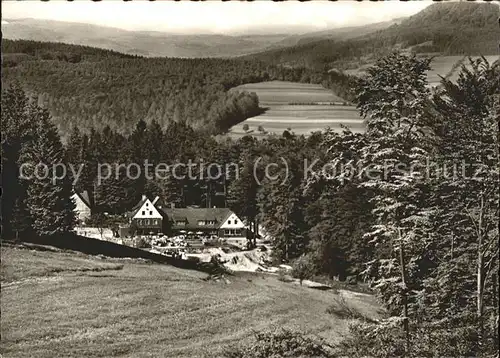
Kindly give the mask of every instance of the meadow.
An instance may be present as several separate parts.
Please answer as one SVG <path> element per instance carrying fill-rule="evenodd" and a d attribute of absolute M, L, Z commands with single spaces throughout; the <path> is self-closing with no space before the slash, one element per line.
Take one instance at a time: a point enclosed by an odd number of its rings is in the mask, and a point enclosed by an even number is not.
<path fill-rule="evenodd" d="M 434 87 L 440 85 L 441 77 L 447 78 L 454 82 L 457 81 L 462 65 L 470 69 L 470 63 L 467 56 L 459 55 L 455 55 L 453 56 L 437 56 L 432 59 L 431 64 L 431 70 L 427 72 L 427 80 L 430 87 Z M 365 65 L 356 69 L 346 70 L 347 74 L 358 76 L 362 76 L 370 65 Z M 485 57 L 490 64 L 492 64 L 500 58 L 498 55 L 489 55 Z M 477 59 L 481 56 L 471 56 L 471 59 Z"/>
<path fill-rule="evenodd" d="M 297 134 L 307 135 L 314 131 L 320 131 L 328 127 L 341 131 L 341 124 L 349 127 L 354 131 L 364 131 L 363 121 L 355 107 L 348 105 L 346 101 L 319 85 L 279 81 L 266 82 L 255 83 L 238 86 L 234 90 L 254 92 L 258 95 L 260 106 L 266 109 L 264 113 L 258 116 L 250 118 L 243 122 L 231 128 L 230 136 L 239 137 L 248 134 L 259 136 L 271 133 L 281 134 L 288 129 Z M 250 128 L 246 132 L 242 127 L 246 125 Z M 265 132 L 259 131 L 260 126 Z"/>
<path fill-rule="evenodd" d="M 352 308 L 369 317 L 376 318 L 378 307 L 373 296 L 340 290 L 322 291 L 278 280 L 277 276 L 253 273 L 229 275 L 220 280 L 208 279 L 206 273 L 133 259 L 114 259 L 71 252 L 42 251 L 3 246 L 2 250 L 1 355 L 11 357 L 219 357 L 227 347 L 247 343 L 253 339 L 253 331 L 283 328 L 299 329 L 308 335 L 325 338 L 330 344 L 338 341 L 347 331 L 349 321 L 325 312 L 341 293 Z"/>
<path fill-rule="evenodd" d="M 456 82 L 459 76 L 461 65 L 463 65 L 467 68 L 471 68 L 470 63 L 468 57 L 463 57 L 462 61 L 460 62 L 460 66 L 459 66 L 450 74 L 449 79 L 454 82 Z M 487 56 L 484 56 L 491 66 L 495 61 L 496 61 L 500 60 L 500 56 L 496 55 L 491 55 Z M 479 56 L 471 56 L 471 60 L 475 60 L 481 57 Z"/>
<path fill-rule="evenodd" d="M 328 127 L 338 131 L 342 131 L 342 125 L 348 127 L 355 132 L 362 132 L 365 128 L 364 122 L 356 108 L 320 85 L 280 81 L 270 81 L 257 83 L 245 84 L 232 89 L 238 91 L 255 92 L 259 98 L 260 107 L 266 109 L 262 114 L 248 119 L 230 128 L 229 137 L 238 138 L 250 134 L 257 137 L 262 137 L 268 134 L 282 134 L 286 129 L 300 135 L 307 135 L 315 131 L 321 131 Z M 437 56 L 432 59 L 431 69 L 427 74 L 427 79 L 430 87 L 438 86 L 441 80 L 440 76 L 456 81 L 462 66 L 471 67 L 467 56 L 457 55 L 459 56 Z M 361 68 L 346 71 L 346 73 L 361 76 L 369 65 L 365 65 Z M 485 56 L 490 64 L 499 59 L 499 56 Z M 476 59 L 480 56 L 473 56 L 472 59 Z M 247 125 L 248 129 L 244 130 Z"/>

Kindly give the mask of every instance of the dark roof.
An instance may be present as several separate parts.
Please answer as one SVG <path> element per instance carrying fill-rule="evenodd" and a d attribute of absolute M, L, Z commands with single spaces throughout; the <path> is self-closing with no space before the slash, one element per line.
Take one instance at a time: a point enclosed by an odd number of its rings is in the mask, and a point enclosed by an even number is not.
<path fill-rule="evenodd" d="M 92 208 L 93 205 L 92 204 L 91 198 L 87 190 L 86 190 L 82 192 L 76 192 L 76 194 L 85 204 L 86 205 L 90 208 Z"/>
<path fill-rule="evenodd" d="M 137 204 L 126 214 L 131 217 L 132 217 L 136 215 L 138 211 L 142 206 L 147 199 L 148 198 L 141 198 Z"/>
<path fill-rule="evenodd" d="M 162 210 L 173 223 L 172 228 L 175 229 L 186 229 L 190 230 L 207 229 L 217 229 L 222 225 L 233 212 L 228 208 L 163 208 Z M 197 221 L 215 221 L 215 224 L 205 225 L 199 225 Z M 187 221 L 186 225 L 176 225 L 175 221 Z"/>

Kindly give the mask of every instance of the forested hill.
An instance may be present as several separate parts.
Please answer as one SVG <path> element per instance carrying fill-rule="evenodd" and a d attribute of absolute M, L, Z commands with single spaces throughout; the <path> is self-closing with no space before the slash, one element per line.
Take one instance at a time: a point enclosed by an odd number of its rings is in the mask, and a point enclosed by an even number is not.
<path fill-rule="evenodd" d="M 253 60 L 207 59 L 148 58 L 123 54 L 117 52 L 83 46 L 20 40 L 4 40 L 2 44 L 2 85 L 7 86 L 13 82 L 18 82 L 28 94 L 38 99 L 38 105 L 48 109 L 62 134 L 67 134 L 74 125 L 85 131 L 91 128 L 102 129 L 108 125 L 112 129 L 124 134 L 130 133 L 140 119 L 150 122 L 153 118 L 163 127 L 173 122 L 182 123 L 210 134 L 224 133 L 232 126 L 260 112 L 257 95 L 251 93 L 228 91 L 232 87 L 247 83 L 275 80 L 318 83 L 348 96 L 347 77 L 299 68 L 277 67 Z"/>
<path fill-rule="evenodd" d="M 254 95 L 243 93 L 228 93 L 227 89 L 242 83 L 265 80 L 270 74 L 265 66 L 256 62 L 202 59 L 189 60 L 185 59 L 147 58 L 125 55 L 115 52 L 87 47 L 64 44 L 3 40 L 2 82 L 5 86 L 14 81 L 19 82 L 29 94 L 37 97 L 39 105 L 48 108 L 62 133 L 67 133 L 70 128 L 75 125 L 86 131 L 89 127 L 102 128 L 107 125 L 121 132 L 129 132 L 140 119 L 149 120 L 154 118 L 163 126 L 173 121 L 185 123 L 195 128 L 203 128 L 207 131 L 217 133 L 223 131 L 236 122 L 246 119 L 249 115 L 258 111 L 258 98 Z"/>
<path fill-rule="evenodd" d="M 291 66 L 306 66 L 312 68 L 326 69 L 335 68 L 347 68 L 353 65 L 372 60 L 395 49 L 405 49 L 420 53 L 431 53 L 477 55 L 493 55 L 498 53 L 498 44 L 500 37 L 500 31 L 498 25 L 498 17 L 500 13 L 500 8 L 497 4 L 468 2 L 438 3 L 431 5 L 415 15 L 385 29 L 366 35 L 344 41 L 337 41 L 333 39 L 322 40 L 286 48 L 268 51 L 246 57 L 274 64 L 285 64 Z"/>

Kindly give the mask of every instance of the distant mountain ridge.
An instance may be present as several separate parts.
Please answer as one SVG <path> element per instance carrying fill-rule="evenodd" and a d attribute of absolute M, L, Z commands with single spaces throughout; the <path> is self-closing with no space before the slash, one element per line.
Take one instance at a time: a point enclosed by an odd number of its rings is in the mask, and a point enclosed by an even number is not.
<path fill-rule="evenodd" d="M 401 22 L 404 18 L 397 18 L 389 21 L 373 23 L 360 26 L 354 26 L 334 28 L 320 31 L 310 32 L 303 34 L 289 36 L 275 45 L 275 47 L 281 46 L 286 46 L 303 45 L 312 42 L 328 39 L 333 39 L 339 41 L 354 38 L 372 33 L 376 31 L 384 29 Z"/>
<path fill-rule="evenodd" d="M 154 31 L 132 31 L 109 27 L 90 24 L 26 18 L 28 19 L 2 19 L 2 32 L 3 38 L 65 43 L 103 48 L 130 54 L 151 57 L 178 57 L 182 58 L 205 57 L 233 57 L 246 55 L 271 49 L 281 48 L 307 42 L 330 38 L 341 40 L 368 33 L 391 26 L 395 21 L 346 28 L 337 28 L 300 34 L 290 34 L 287 28 L 281 34 L 276 31 L 271 33 L 239 34 L 234 36 L 217 34 L 183 34 Z"/>
<path fill-rule="evenodd" d="M 128 54 L 134 54 L 152 57 L 178 57 L 182 58 L 191 57 L 230 57 L 241 52 L 246 53 L 245 49 L 261 49 L 266 47 L 267 43 L 263 46 L 259 40 L 252 41 L 246 38 L 237 38 L 229 36 L 212 34 L 189 35 L 148 31 L 132 31 L 90 24 L 76 23 L 48 20 L 30 19 L 6 19 L 7 24 L 2 24 L 2 30 L 3 38 L 10 39 L 22 39 L 49 42 L 60 42 L 109 49 Z M 280 40 L 287 35 L 283 35 L 277 39 Z"/>
<path fill-rule="evenodd" d="M 266 51 L 248 56 L 248 58 L 260 60 L 270 63 L 292 66 L 304 66 L 320 69 L 347 68 L 356 62 L 358 66 L 371 61 L 376 57 L 397 49 L 404 49 L 419 53 L 437 53 L 453 55 L 497 55 L 500 36 L 500 30 L 498 24 L 498 18 L 500 14 L 500 6 L 489 3 L 459 2 L 449 3 L 434 3 L 416 14 L 386 28 L 366 34 L 341 41 L 334 39 L 325 39 L 298 44 L 294 46 Z"/>

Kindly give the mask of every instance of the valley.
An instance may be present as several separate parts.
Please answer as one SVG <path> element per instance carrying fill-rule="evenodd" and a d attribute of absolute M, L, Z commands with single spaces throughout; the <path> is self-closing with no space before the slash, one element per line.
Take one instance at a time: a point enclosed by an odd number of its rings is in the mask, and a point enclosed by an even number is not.
<path fill-rule="evenodd" d="M 1 342 L 0 357 L 202 357 L 206 358 L 369 357 L 498 357 L 498 242 L 499 202 L 498 171 L 500 80 L 498 4 L 466 1 L 426 2 L 307 2 L 295 9 L 285 7 L 293 2 L 232 2 L 217 10 L 215 2 L 167 2 L 173 7 L 153 13 L 153 2 L 109 3 L 115 11 L 97 12 L 95 2 L 66 3 L 52 2 L 28 3 L 5 1 L 2 23 L 2 135 Z M 181 9 L 185 3 L 197 9 Z"/>

